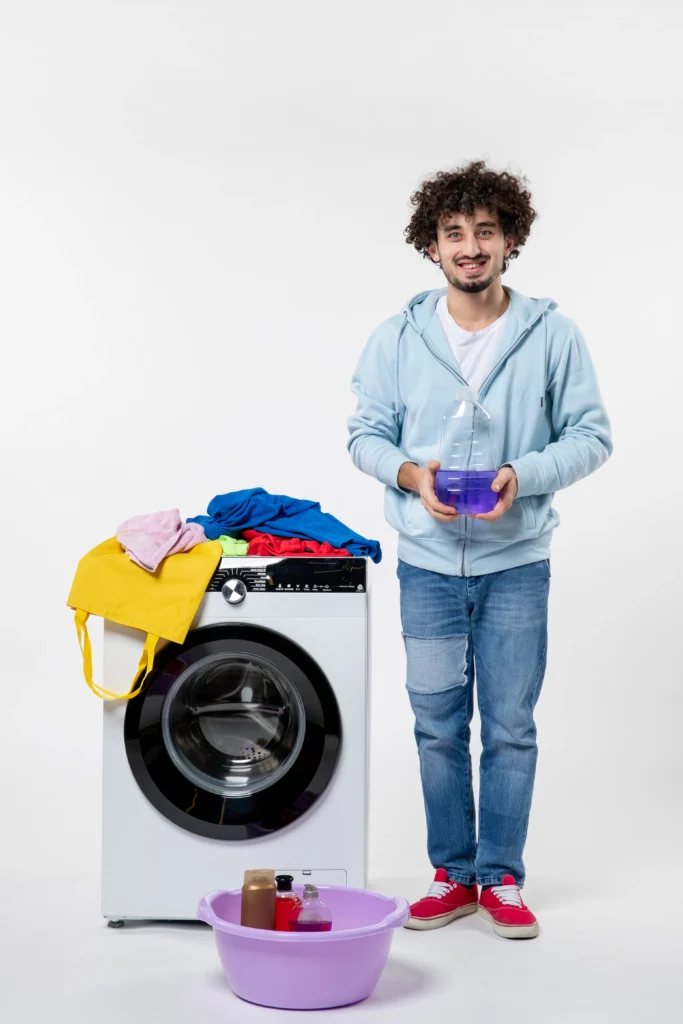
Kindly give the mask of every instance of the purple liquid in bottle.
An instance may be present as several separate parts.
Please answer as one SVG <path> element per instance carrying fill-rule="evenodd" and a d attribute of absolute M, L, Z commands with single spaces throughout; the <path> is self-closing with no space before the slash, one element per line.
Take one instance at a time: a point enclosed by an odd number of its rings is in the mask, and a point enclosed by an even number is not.
<path fill-rule="evenodd" d="M 290 926 L 291 930 L 298 932 L 313 932 L 330 931 L 332 927 L 331 921 L 296 921 Z"/>
<path fill-rule="evenodd" d="M 454 508 L 461 515 L 491 512 L 498 501 L 498 494 L 490 489 L 497 475 L 496 471 L 460 471 L 438 470 L 436 474 L 435 487 L 436 496 L 441 503 Z"/>

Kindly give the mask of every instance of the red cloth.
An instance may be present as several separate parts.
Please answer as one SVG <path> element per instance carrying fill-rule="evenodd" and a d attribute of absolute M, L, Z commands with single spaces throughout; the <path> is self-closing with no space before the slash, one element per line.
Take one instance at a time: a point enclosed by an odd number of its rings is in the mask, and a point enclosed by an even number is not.
<path fill-rule="evenodd" d="M 281 537 L 248 529 L 242 532 L 243 538 L 249 541 L 247 554 L 257 556 L 276 555 L 299 556 L 350 556 L 350 552 L 345 549 L 338 549 L 333 547 L 326 541 L 322 542 L 306 539 Z"/>

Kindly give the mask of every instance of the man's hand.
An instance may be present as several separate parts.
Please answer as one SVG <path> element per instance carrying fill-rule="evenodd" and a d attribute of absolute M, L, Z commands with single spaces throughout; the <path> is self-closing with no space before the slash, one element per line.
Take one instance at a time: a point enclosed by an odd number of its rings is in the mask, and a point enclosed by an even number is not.
<path fill-rule="evenodd" d="M 440 466 L 440 462 L 434 460 L 429 462 L 422 472 L 419 483 L 419 493 L 422 504 L 433 518 L 439 521 L 446 522 L 459 518 L 459 514 L 452 507 L 439 502 L 435 492 L 435 475 Z"/>
<path fill-rule="evenodd" d="M 498 473 L 492 484 L 492 490 L 498 493 L 498 501 L 492 512 L 476 514 L 471 517 L 491 522 L 497 521 L 509 510 L 517 494 L 518 488 L 518 482 L 514 468 L 505 465 Z"/>
<path fill-rule="evenodd" d="M 419 494 L 422 504 L 434 519 L 444 522 L 449 522 L 460 517 L 453 508 L 438 501 L 435 492 L 435 475 L 440 466 L 439 461 L 430 461 L 426 467 L 422 468 L 414 463 L 406 462 L 400 468 L 397 482 L 402 489 L 414 491 Z"/>

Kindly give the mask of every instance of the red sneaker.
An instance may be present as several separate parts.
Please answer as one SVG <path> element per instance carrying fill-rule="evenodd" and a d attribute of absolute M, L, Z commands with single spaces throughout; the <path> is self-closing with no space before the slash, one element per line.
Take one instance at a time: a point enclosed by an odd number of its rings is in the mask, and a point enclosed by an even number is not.
<path fill-rule="evenodd" d="M 534 915 L 523 902 L 520 889 L 512 875 L 505 874 L 501 884 L 492 886 L 482 891 L 480 896 L 479 913 L 493 924 L 494 932 L 507 938 L 533 938 L 539 934 L 539 925 Z"/>
<path fill-rule="evenodd" d="M 440 868 L 436 870 L 434 881 L 426 896 L 411 905 L 411 917 L 404 927 L 416 930 L 427 930 L 442 927 L 459 917 L 476 912 L 477 906 L 477 888 L 476 884 L 469 888 L 448 879 L 446 869 Z"/>

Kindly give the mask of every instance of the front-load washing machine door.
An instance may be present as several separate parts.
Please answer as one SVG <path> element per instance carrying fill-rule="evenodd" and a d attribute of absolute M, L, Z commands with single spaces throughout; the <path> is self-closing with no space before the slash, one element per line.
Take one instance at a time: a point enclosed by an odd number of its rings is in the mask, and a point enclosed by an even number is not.
<path fill-rule="evenodd" d="M 189 633 L 183 645 L 171 644 L 164 648 L 143 692 L 127 704 L 124 733 L 129 765 L 143 793 L 168 819 L 199 835 L 235 841 L 272 833 L 294 821 L 314 804 L 332 778 L 339 753 L 341 737 L 340 716 L 333 690 L 319 666 L 301 647 L 275 631 L 247 624 L 222 624 L 199 628 Z"/>

